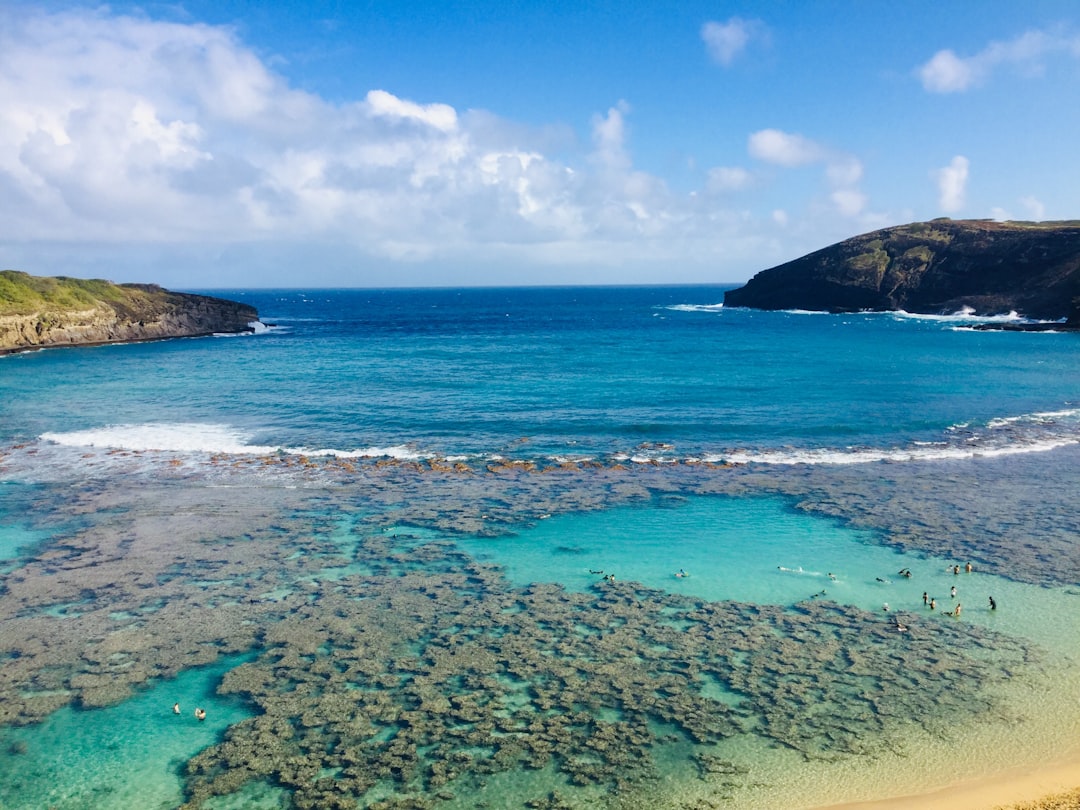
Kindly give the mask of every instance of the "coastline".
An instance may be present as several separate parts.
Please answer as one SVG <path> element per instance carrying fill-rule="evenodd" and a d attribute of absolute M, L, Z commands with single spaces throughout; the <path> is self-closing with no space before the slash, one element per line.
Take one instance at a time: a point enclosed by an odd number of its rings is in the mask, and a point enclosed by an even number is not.
<path fill-rule="evenodd" d="M 1080 789 L 1080 751 L 1074 751 L 1069 757 L 1040 767 L 1022 766 L 1000 772 L 993 776 L 962 781 L 930 792 L 868 801 L 847 802 L 813 808 L 813 810 L 908 810 L 914 806 L 924 810 L 1018 810 L 1021 806 L 1026 810 L 1033 810 L 1063 793 L 1077 793 Z M 1080 792 L 1073 804 L 1062 805 L 1068 807 L 1080 807 Z"/>

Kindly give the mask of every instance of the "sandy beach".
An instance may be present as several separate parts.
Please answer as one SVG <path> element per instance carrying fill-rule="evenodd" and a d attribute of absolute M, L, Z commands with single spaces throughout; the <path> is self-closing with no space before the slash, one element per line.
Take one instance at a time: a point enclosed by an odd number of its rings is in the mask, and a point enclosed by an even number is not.
<path fill-rule="evenodd" d="M 1028 767 L 1007 770 L 993 777 L 963 782 L 925 794 L 910 795 L 880 800 L 829 805 L 816 810 L 908 810 L 913 807 L 922 810 L 1070 810 L 1080 807 L 1080 753 L 1075 752 L 1070 758 L 1035 769 Z"/>

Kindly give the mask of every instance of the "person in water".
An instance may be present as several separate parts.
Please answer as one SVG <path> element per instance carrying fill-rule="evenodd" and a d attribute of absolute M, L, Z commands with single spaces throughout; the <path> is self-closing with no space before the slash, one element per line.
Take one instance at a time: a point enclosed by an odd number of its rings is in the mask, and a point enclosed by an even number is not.
<path fill-rule="evenodd" d="M 932 598 L 931 597 L 929 604 L 930 609 L 932 610 L 936 610 L 936 599 Z"/>
<path fill-rule="evenodd" d="M 172 711 L 173 709 L 173 713 L 179 715 L 181 712 L 180 705 L 177 701 L 173 706 Z"/>
<path fill-rule="evenodd" d="M 969 562 L 967 563 L 966 564 L 965 569 L 966 573 L 971 573 L 973 569 L 973 565 Z"/>
<path fill-rule="evenodd" d="M 991 610 L 996 610 L 996 602 L 992 596 L 989 596 L 989 606 Z"/>
<path fill-rule="evenodd" d="M 924 606 L 928 604 L 928 594 L 927 592 L 923 592 L 922 598 L 924 605 Z"/>
<path fill-rule="evenodd" d="M 196 708 L 194 714 L 197 720 L 201 722 L 205 720 L 206 716 L 206 712 L 201 708 Z"/>
<path fill-rule="evenodd" d="M 689 574 L 683 569 L 681 569 L 674 575 L 678 578 L 682 578 L 689 577 Z"/>
<path fill-rule="evenodd" d="M 955 599 L 957 595 L 957 590 L 955 586 L 951 586 L 950 594 L 951 598 Z"/>

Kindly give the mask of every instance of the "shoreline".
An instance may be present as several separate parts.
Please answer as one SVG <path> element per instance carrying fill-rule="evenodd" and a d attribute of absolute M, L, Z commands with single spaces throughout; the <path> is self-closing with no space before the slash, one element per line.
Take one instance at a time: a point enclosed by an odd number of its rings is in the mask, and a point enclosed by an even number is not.
<path fill-rule="evenodd" d="M 1068 757 L 1043 766 L 1025 765 L 999 772 L 992 776 L 965 780 L 927 792 L 866 801 L 846 802 L 815 807 L 811 810 L 908 810 L 914 806 L 924 810 L 1008 810 L 1022 804 L 1026 808 L 1038 808 L 1039 802 L 1049 800 L 1061 794 L 1080 790 L 1080 751 L 1074 750 Z"/>

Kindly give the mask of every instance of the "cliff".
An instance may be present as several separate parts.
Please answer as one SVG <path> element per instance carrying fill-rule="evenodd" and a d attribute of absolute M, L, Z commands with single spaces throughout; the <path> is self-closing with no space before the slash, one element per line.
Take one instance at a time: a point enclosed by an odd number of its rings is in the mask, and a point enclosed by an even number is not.
<path fill-rule="evenodd" d="M 154 285 L 130 284 L 117 285 L 107 281 L 32 276 L 21 271 L 0 270 L 0 354 L 34 348 L 101 344 L 252 331 L 259 314 L 253 307 L 223 299 L 169 291 Z"/>
<path fill-rule="evenodd" d="M 724 305 L 764 309 L 796 309 L 830 311 L 897 310 L 926 314 L 951 313 L 967 308 L 984 315 L 1018 313 L 1031 318 L 1054 320 L 1068 318 L 1070 327 L 1080 328 L 1080 221 L 1030 223 L 940 219 L 888 228 L 852 238 L 757 274 L 744 287 L 726 292 Z"/>

